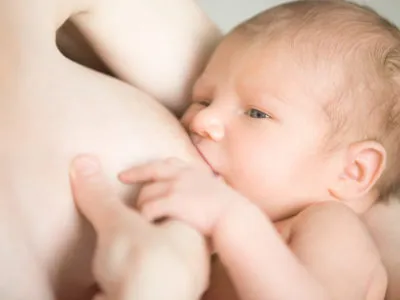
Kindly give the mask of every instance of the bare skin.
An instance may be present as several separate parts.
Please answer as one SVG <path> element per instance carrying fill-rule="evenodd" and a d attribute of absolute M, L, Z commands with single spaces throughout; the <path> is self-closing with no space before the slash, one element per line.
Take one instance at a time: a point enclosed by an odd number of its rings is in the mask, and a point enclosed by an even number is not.
<path fill-rule="evenodd" d="M 378 228 L 377 224 L 379 225 L 380 229 L 376 234 L 379 239 L 379 237 L 383 238 L 385 235 L 385 230 L 389 230 L 390 227 L 386 226 L 382 226 L 382 222 L 378 222 L 381 220 L 390 215 L 392 215 L 392 218 L 394 221 L 393 212 L 389 214 L 386 210 L 386 212 L 381 210 L 376 210 L 377 214 L 375 215 L 375 219 L 370 218 L 369 224 L 373 224 L 370 226 L 373 226 L 375 221 L 375 228 Z M 218 286 L 218 282 L 226 282 L 222 272 L 221 276 L 217 276 L 216 280 L 212 282 L 212 287 Z M 382 239 L 382 241 L 386 241 L 386 242 L 383 247 L 386 247 L 383 249 L 389 249 L 391 245 L 391 243 L 394 243 L 394 240 L 387 240 Z M 230 294 L 232 290 L 224 288 L 222 294 L 226 296 L 225 292 L 229 294 Z M 215 267 L 216 272 L 223 269 L 219 267 L 218 268 L 218 263 L 216 269 Z M 216 291 L 218 292 L 217 288 L 212 288 L 211 291 Z M 394 297 L 396 296 L 390 296 L 394 298 L 391 299 L 398 299 Z M 218 297 L 221 297 L 221 294 L 219 294 Z M 390 266 L 390 263 L 388 259 L 388 263 Z M 216 299 L 222 299 L 220 298 L 213 298 Z M 221 289 L 219 289 L 219 293 L 220 291 L 221 293 Z M 211 295 L 211 293 L 206 296 Z M 91 150 L 87 150 L 85 151 L 89 151 Z M 396 294 L 392 294 L 390 295 L 394 295 Z M 390 259 L 393 259 L 393 255 L 392 258 Z"/>
<path fill-rule="evenodd" d="M 400 274 L 398 266 L 397 252 L 396 249 L 399 249 L 398 239 L 395 238 L 400 236 L 400 232 L 396 230 L 397 226 L 394 225 L 397 221 L 400 214 L 396 200 L 387 205 L 379 203 L 375 205 L 364 215 L 364 219 L 370 230 L 374 238 L 383 257 L 383 261 L 388 272 L 388 276 L 389 284 L 386 299 L 391 299 L 396 300 L 399 293 L 397 289 L 397 282 Z M 214 262 L 210 288 L 208 292 L 205 296 L 205 299 L 234 299 L 236 296 L 233 286 L 228 277 L 223 266 L 219 260 L 215 258 Z M 275 224 L 286 241 L 290 237 L 292 220 Z M 376 293 L 382 293 L 378 285 Z M 314 233 L 318 235 L 315 231 Z"/>
<path fill-rule="evenodd" d="M 150 163 L 146 165 L 133 168 L 121 174 L 120 179 L 125 183 L 145 182 L 146 184 L 139 194 L 138 205 L 143 215 L 150 220 L 156 220 L 162 217 L 171 217 L 188 223 L 211 239 L 213 247 L 225 268 L 238 294 L 238 298 L 243 300 L 266 299 L 334 299 L 373 300 L 384 299 L 387 284 L 386 273 L 377 250 L 371 237 L 357 215 L 344 205 L 338 202 L 330 201 L 312 204 L 282 224 L 278 232 L 268 216 L 249 199 L 239 194 L 213 175 L 200 169 L 178 161 L 174 162 L 169 160 Z M 206 299 L 218 299 L 211 291 Z"/>
<path fill-rule="evenodd" d="M 196 255 L 192 250 L 198 248 L 207 253 L 206 244 L 198 245 L 191 244 L 192 239 L 181 230 L 179 236 L 175 235 L 173 228 L 180 224 L 170 221 L 159 226 L 153 226 L 144 219 L 138 220 L 138 212 L 124 205 L 117 194 L 115 189 L 110 185 L 99 161 L 92 160 L 86 155 L 81 155 L 73 160 L 70 173 L 71 185 L 75 202 L 80 211 L 93 226 L 97 234 L 96 250 L 93 259 L 93 274 L 100 289 L 95 299 L 113 300 L 132 299 L 150 300 L 168 298 L 179 300 L 200 299 L 208 282 L 209 256 Z"/>
<path fill-rule="evenodd" d="M 389 202 L 378 203 L 371 208 L 364 216 L 364 221 L 373 237 L 378 248 L 381 254 L 382 259 L 388 274 L 388 287 L 386 297 L 387 300 L 397 300 L 400 296 L 400 288 L 398 283 L 400 282 L 400 258 L 398 254 L 400 247 L 400 227 L 398 226 L 398 222 L 400 215 L 400 200 L 398 196 L 393 195 Z"/>
<path fill-rule="evenodd" d="M 124 73 L 124 79 L 131 83 L 142 73 L 144 79 L 138 84 L 151 95 L 164 95 L 161 100 L 173 110 L 178 111 L 185 103 L 188 88 L 219 34 L 207 18 L 201 15 L 192 1 L 175 1 L 167 15 L 173 18 L 173 5 L 184 6 L 188 16 L 193 15 L 193 26 L 178 26 L 171 28 L 158 24 L 165 30 L 177 31 L 176 35 L 182 38 L 182 44 L 166 43 L 184 49 L 173 68 L 174 59 L 170 57 L 164 66 L 161 58 L 157 65 L 164 70 L 163 81 L 153 82 L 145 78 L 154 78 L 155 69 L 141 69 L 129 74 L 118 68 L 120 60 L 113 58 L 113 50 L 119 47 L 112 39 L 105 41 L 97 35 L 97 26 L 90 21 L 103 11 L 112 8 L 115 2 L 65 1 L 3 1 L 0 5 L 2 56 L 8 58 L 0 63 L 0 88 L 2 155 L 0 233 L 3 241 L 0 253 L 2 269 L 0 276 L 0 299 L 56 299 L 83 300 L 90 299 L 95 292 L 94 279 L 91 273 L 91 262 L 95 236 L 92 228 L 80 218 L 73 204 L 68 177 L 69 162 L 77 153 L 88 152 L 99 154 L 104 163 L 104 169 L 110 183 L 127 203 L 134 198 L 138 187 L 123 187 L 116 179 L 115 175 L 124 168 L 147 160 L 175 155 L 189 161 L 199 161 L 198 155 L 175 117 L 149 95 L 132 86 L 86 68 L 67 59 L 56 48 L 55 33 L 59 25 L 72 15 L 89 18 L 75 22 L 85 28 L 93 43 L 110 45 L 102 48 L 104 56 L 117 72 Z M 176 224 L 166 231 L 173 235 L 180 236 L 195 248 L 186 250 L 201 261 L 204 254 L 201 236 L 183 224 Z M 125 19 L 124 28 L 132 28 L 142 21 L 134 17 Z M 143 219 L 137 215 L 138 233 L 143 229 Z M 133 59 L 126 55 L 120 57 L 127 65 Z M 125 9 L 140 14 L 137 8 L 127 5 Z M 173 48 L 164 47 L 164 53 L 176 53 Z M 133 51 L 136 58 L 142 59 L 141 53 Z M 118 28 L 110 26 L 110 33 Z M 129 32 L 122 30 L 129 40 Z M 147 52 L 154 49 L 149 44 Z M 154 1 L 155 7 L 161 3 Z"/>
<path fill-rule="evenodd" d="M 295 217 L 275 224 L 277 231 L 267 217 L 256 207 L 214 177 L 208 169 L 194 167 L 178 161 L 169 159 L 134 168 L 120 174 L 121 181 L 128 184 L 151 179 L 139 193 L 138 207 L 149 220 L 163 216 L 171 216 L 187 222 L 211 238 L 213 251 L 222 259 L 214 259 L 210 288 L 202 299 L 366 299 L 383 299 L 386 288 L 386 273 L 382 266 L 378 252 L 369 234 L 357 216 L 342 204 L 330 202 L 310 206 Z M 134 211 L 114 200 L 116 197 L 95 159 L 88 157 L 91 162 L 84 173 L 75 167 L 72 178 L 76 203 L 94 226 L 100 238 L 94 263 L 97 281 L 101 283 L 105 299 L 134 299 L 144 291 L 153 295 L 158 293 L 150 288 L 153 283 L 162 288 L 167 283 L 176 289 L 175 281 L 169 276 L 163 280 L 159 273 L 147 278 L 147 273 L 158 265 L 175 264 L 174 279 L 179 278 L 181 267 L 190 269 L 193 265 L 193 259 L 183 256 L 179 259 L 171 259 L 163 251 L 161 260 L 152 258 L 145 268 L 141 268 L 143 260 L 130 259 L 135 253 L 135 240 L 131 236 Z M 198 284 L 188 282 L 186 292 L 198 293 Z M 158 251 L 154 244 L 147 251 Z M 190 299 L 178 295 L 175 299 Z M 360 251 L 353 251 L 355 247 Z"/>
<path fill-rule="evenodd" d="M 378 249 L 387 273 L 388 284 L 385 299 L 388 300 L 398 300 L 400 293 L 398 283 L 400 279 L 400 263 L 398 253 L 398 249 L 400 249 L 400 231 L 396 225 L 400 215 L 400 206 L 398 203 L 399 200 L 395 195 L 390 203 L 379 203 L 374 206 L 362 217 L 368 229 L 371 234 Z M 213 267 L 210 282 L 210 288 L 204 296 L 204 300 L 231 299 L 239 299 L 235 291 L 235 289 L 223 265 L 219 259 L 215 258 L 213 263 Z M 275 223 L 276 227 L 286 242 L 290 234 L 290 222 L 286 221 L 281 223 Z"/>

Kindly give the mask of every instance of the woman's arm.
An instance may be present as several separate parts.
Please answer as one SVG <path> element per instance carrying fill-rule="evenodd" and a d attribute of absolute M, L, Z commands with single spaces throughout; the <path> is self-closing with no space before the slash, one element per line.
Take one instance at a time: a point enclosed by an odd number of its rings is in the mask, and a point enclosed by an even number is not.
<path fill-rule="evenodd" d="M 68 20 L 57 30 L 56 39 L 56 43 L 58 48 L 62 54 L 71 60 L 79 64 L 108 75 L 113 75 L 111 71 L 94 51 L 92 47 L 86 38 L 82 34 L 74 23 Z"/>
<path fill-rule="evenodd" d="M 187 104 L 193 82 L 199 74 L 220 39 L 221 35 L 216 26 L 199 7 L 194 0 L 100 0 L 94 3 L 88 12 L 75 15 L 72 20 L 79 28 L 99 55 L 110 68 L 116 76 L 150 94 L 176 113 L 181 113 Z"/>

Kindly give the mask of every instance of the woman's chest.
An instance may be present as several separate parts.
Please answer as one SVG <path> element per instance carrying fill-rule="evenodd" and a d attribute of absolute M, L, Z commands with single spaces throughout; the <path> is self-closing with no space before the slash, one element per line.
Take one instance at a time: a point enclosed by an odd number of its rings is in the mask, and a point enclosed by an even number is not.
<path fill-rule="evenodd" d="M 79 153 L 92 153 L 98 155 L 102 162 L 106 174 L 120 196 L 128 201 L 134 197 L 138 187 L 127 187 L 118 182 L 117 173 L 133 164 L 175 155 L 187 159 L 195 159 L 194 150 L 177 120 L 156 102 L 140 92 L 117 81 L 79 67 L 73 67 L 71 62 L 71 66 L 48 75 L 37 78 L 24 79 L 15 87 L 20 90 L 9 94 L 16 96 L 0 102 L 2 120 L 6 120 L 0 130 L 1 149 L 0 160 L 2 167 L 0 174 L 0 191 L 2 211 L 7 216 L 0 220 L 0 234 L 3 242 L 8 245 L 3 256 L 12 270 L 12 262 L 26 261 L 25 271 L 21 268 L 14 272 L 13 282 L 20 282 L 21 286 L 17 289 L 11 283 L 4 291 L 11 295 L 17 293 L 19 289 L 25 289 L 39 278 L 52 290 L 84 290 L 92 284 L 90 265 L 94 242 L 93 231 L 81 221 L 74 206 L 70 190 L 68 174 L 70 160 Z M 7 275 L 7 268 L 0 272 L 0 283 Z M 26 254 L 11 249 L 29 249 Z M 36 273 L 29 271 L 30 267 L 37 268 Z"/>

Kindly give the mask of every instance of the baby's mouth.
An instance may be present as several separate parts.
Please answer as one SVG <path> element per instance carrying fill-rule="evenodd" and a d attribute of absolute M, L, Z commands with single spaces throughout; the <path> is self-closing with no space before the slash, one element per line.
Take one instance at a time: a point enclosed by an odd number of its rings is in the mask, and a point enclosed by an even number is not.
<path fill-rule="evenodd" d="M 215 170 L 211 164 L 200 150 L 196 145 L 195 147 L 196 149 L 199 154 L 203 160 L 209 167 L 211 169 L 215 176 L 220 177 L 220 174 Z"/>

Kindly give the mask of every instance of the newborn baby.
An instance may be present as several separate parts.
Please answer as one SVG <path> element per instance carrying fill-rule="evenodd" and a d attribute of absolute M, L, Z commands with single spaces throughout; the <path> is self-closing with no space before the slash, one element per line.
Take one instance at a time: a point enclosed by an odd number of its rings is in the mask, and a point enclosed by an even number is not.
<path fill-rule="evenodd" d="M 213 248 L 226 270 L 240 299 L 384 299 L 387 286 L 387 275 L 376 247 L 360 218 L 376 201 L 386 201 L 389 194 L 399 186 L 400 159 L 398 155 L 400 142 L 400 33 L 397 28 L 368 8 L 340 1 L 300 1 L 281 5 L 264 12 L 237 27 L 223 40 L 195 85 L 193 92 L 193 101 L 182 120 L 190 135 L 193 143 L 212 169 L 214 175 L 178 160 L 158 161 L 131 169 L 121 174 L 121 180 L 127 183 L 147 183 L 139 194 L 138 207 L 149 220 L 171 217 L 186 222 L 211 239 Z M 232 291 L 217 284 L 223 280 L 217 276 L 212 278 L 211 288 L 205 299 L 232 299 Z"/>

